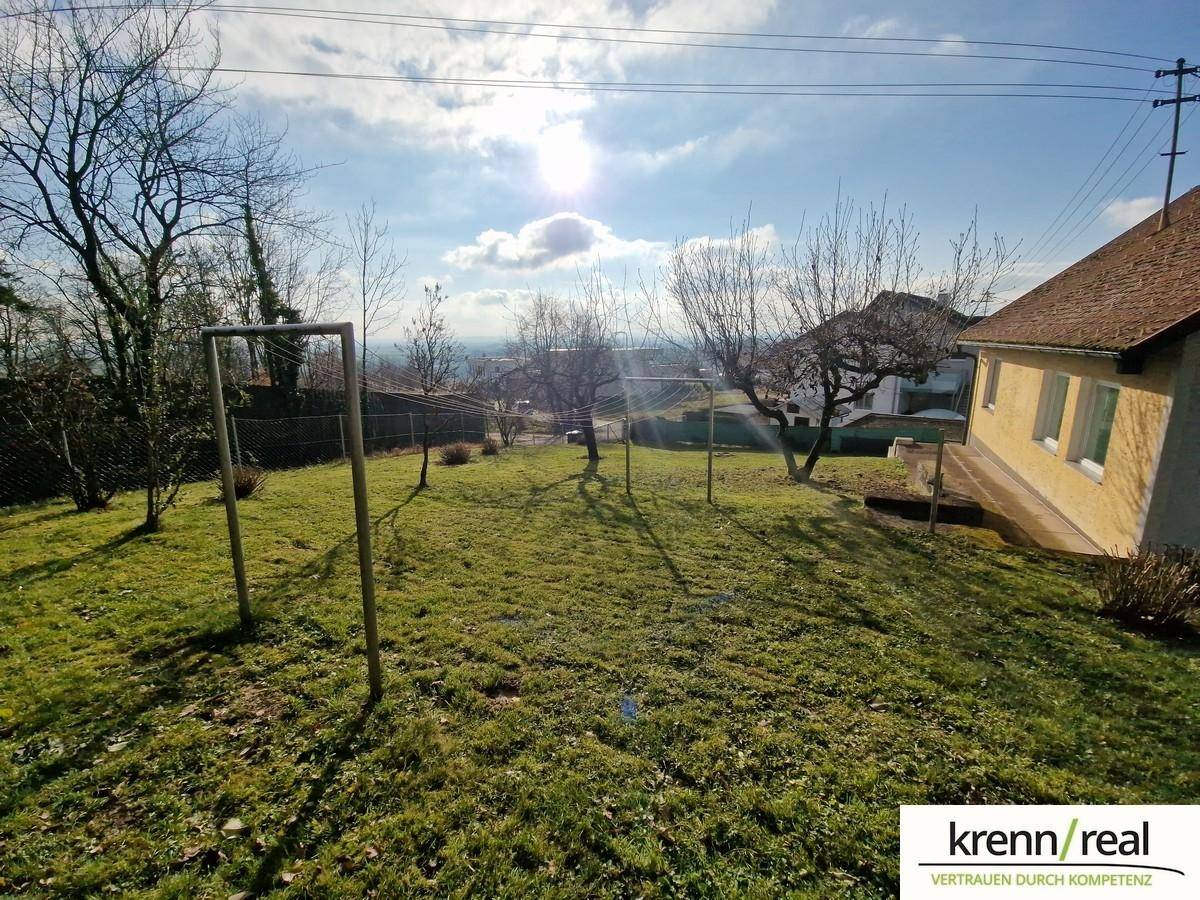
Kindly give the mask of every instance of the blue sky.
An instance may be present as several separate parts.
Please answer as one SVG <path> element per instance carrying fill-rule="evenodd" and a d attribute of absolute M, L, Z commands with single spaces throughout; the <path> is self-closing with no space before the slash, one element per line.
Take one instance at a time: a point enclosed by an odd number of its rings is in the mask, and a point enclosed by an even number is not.
<path fill-rule="evenodd" d="M 308 200 L 337 218 L 373 198 L 408 258 L 409 303 L 424 283 L 439 279 L 451 294 L 450 321 L 462 336 L 503 335 L 511 310 L 534 290 L 568 291 L 578 269 L 598 260 L 615 282 L 653 274 L 674 239 L 722 234 L 752 206 L 752 224 L 790 243 L 803 223 L 829 210 L 838 189 L 858 200 L 907 204 L 921 233 L 924 262 L 931 270 L 946 264 L 947 244 L 977 209 L 981 231 L 1023 241 L 1028 251 L 1132 114 L 1135 140 L 1080 212 L 1094 208 L 1095 221 L 1064 247 L 1023 263 L 1010 297 L 1073 261 L 1151 211 L 1162 193 L 1166 161 L 1156 158 L 1130 183 L 1117 177 L 1137 158 L 1130 175 L 1159 148 L 1141 152 L 1171 113 L 1126 103 L 1077 100 L 709 96 L 570 92 L 363 82 L 250 74 L 240 81 L 239 103 L 288 130 L 290 146 L 308 163 L 337 163 L 314 178 Z M 750 82 L 1074 82 L 1150 88 L 1151 73 L 1031 62 L 752 52 L 554 40 L 222 13 L 216 17 L 226 66 L 358 73 L 587 80 Z M 1200 58 L 1200 31 L 1193 2 L 842 3 L 735 0 L 644 2 L 388 2 L 361 0 L 340 9 L 600 25 L 1053 43 Z M 1184 126 L 1176 194 L 1200 181 L 1200 115 Z M 1071 56 L 1060 52 L 936 45 L 935 50 Z M 1148 61 L 1092 56 L 1094 60 L 1154 68 Z M 872 49 L 919 49 L 909 45 L 869 44 Z M 386 339 L 398 333 L 398 324 L 375 337 Z"/>

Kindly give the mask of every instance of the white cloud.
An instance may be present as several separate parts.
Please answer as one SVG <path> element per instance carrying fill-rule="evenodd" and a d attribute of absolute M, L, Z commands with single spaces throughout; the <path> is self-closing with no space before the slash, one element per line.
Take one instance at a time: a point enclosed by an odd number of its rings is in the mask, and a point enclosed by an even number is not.
<path fill-rule="evenodd" d="M 649 174 L 656 174 L 668 167 L 689 159 L 700 159 L 706 165 L 722 168 L 730 166 L 746 153 L 760 152 L 772 148 L 782 142 L 783 138 L 779 131 L 773 133 L 763 128 L 742 124 L 724 132 L 704 135 L 654 150 L 632 149 L 616 154 L 637 169 Z"/>
<path fill-rule="evenodd" d="M 843 34 L 856 37 L 881 39 L 923 38 L 928 30 L 894 17 L 874 20 L 867 16 L 854 16 L 843 26 Z M 971 48 L 962 42 L 966 39 L 963 35 L 955 32 L 940 34 L 936 43 L 927 44 L 919 49 L 925 52 L 948 55 L 966 52 Z M 894 49 L 908 50 L 917 48 L 902 46 Z M 876 49 L 887 49 L 881 46 Z"/>
<path fill-rule="evenodd" d="M 766 250 L 773 252 L 781 246 L 781 240 L 774 225 L 768 223 L 761 226 L 755 226 L 750 229 L 750 234 L 758 246 Z M 685 243 L 690 245 L 701 244 L 729 244 L 733 238 L 729 236 L 716 237 L 708 236 L 701 236 L 687 239 Z M 737 223 L 734 223 L 733 228 L 737 228 Z"/>
<path fill-rule="evenodd" d="M 479 307 L 492 311 L 508 308 L 525 303 L 535 295 L 535 291 L 528 289 L 513 289 L 489 288 L 473 291 L 466 291 L 454 296 L 454 300 L 463 308 Z"/>
<path fill-rule="evenodd" d="M 636 168 L 651 174 L 661 171 L 668 166 L 694 155 L 699 149 L 711 140 L 707 135 L 673 145 L 653 150 L 634 149 L 618 154 L 633 164 Z"/>
<path fill-rule="evenodd" d="M 321 10 L 289 18 L 228 12 L 210 12 L 219 28 L 223 65 L 238 68 L 428 77 L 573 81 L 624 79 L 639 65 L 670 60 L 689 51 L 682 47 L 553 39 L 503 31 L 521 31 L 497 25 L 489 34 L 463 22 L 461 31 L 444 30 L 439 23 L 410 21 L 403 27 L 364 13 L 349 22 L 326 18 Z M 520 145 L 536 143 L 543 131 L 595 107 L 594 95 L 555 90 L 378 81 L 359 81 L 284 75 L 245 75 L 244 90 L 262 104 L 307 118 L 316 115 L 340 130 L 363 130 L 366 141 L 487 151 L 496 142 Z M 610 25 L 742 30 L 762 25 L 777 0 L 714 0 L 699 7 L 691 0 L 666 0 L 643 11 L 607 0 L 525 0 L 506 5 L 504 18 L 521 21 L 602 22 Z M 491 0 L 466 0 L 456 6 L 456 16 L 482 18 L 497 15 Z M 339 4 L 327 3 L 328 13 L 345 12 Z"/>
<path fill-rule="evenodd" d="M 442 260 L 461 269 L 486 268 L 502 270 L 534 270 L 578 264 L 589 258 L 605 258 L 642 253 L 647 254 L 657 251 L 661 245 L 642 240 L 624 240 L 615 236 L 609 226 L 574 212 L 561 212 L 526 224 L 516 233 L 488 229 L 479 235 L 472 244 L 460 246 L 444 254 Z"/>
<path fill-rule="evenodd" d="M 1139 223 L 1154 213 L 1159 208 L 1160 202 L 1156 197 L 1142 197 L 1126 200 L 1117 200 L 1109 204 L 1105 209 L 1103 213 L 1105 220 L 1110 224 L 1125 230 Z"/>

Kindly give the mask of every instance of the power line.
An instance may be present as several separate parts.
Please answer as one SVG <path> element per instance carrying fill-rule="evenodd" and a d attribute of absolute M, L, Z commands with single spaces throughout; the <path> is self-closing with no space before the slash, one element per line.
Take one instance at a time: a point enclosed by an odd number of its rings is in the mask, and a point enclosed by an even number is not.
<path fill-rule="evenodd" d="M 1139 113 L 1136 107 L 1083 181 L 1030 247 L 1026 255 L 1027 260 L 1032 261 L 1045 245 L 1062 226 L 1060 222 L 1065 213 L 1067 218 L 1062 220 L 1064 224 L 1072 217 L 1078 206 L 1075 202 L 1082 192 L 1089 184 Z M 1145 125 L 1149 118 L 1149 109 L 1138 127 L 1118 155 L 1122 155 L 1136 135 Z M 1145 100 L 1153 88 L 1152 85 L 1141 99 Z M 1100 180 L 1107 174 L 1107 168 Z M 1086 196 L 1078 202 L 1085 202 Z"/>
<path fill-rule="evenodd" d="M 215 71 L 230 74 L 256 74 L 390 82 L 445 84 L 459 86 L 532 87 L 566 90 L 607 90 L 678 89 L 682 92 L 706 93 L 710 92 L 733 93 L 761 96 L 777 93 L 784 96 L 826 96 L 831 94 L 811 94 L 807 91 L 788 93 L 790 89 L 942 88 L 1052 88 L 1082 90 L 1104 90 L 1142 93 L 1142 97 L 1114 97 L 1101 99 L 1143 100 L 1151 93 L 1170 93 L 1164 89 L 1119 85 L 1058 82 L 647 82 L 436 76 L 327 72 L 316 72 L 300 70 L 258 69 L 239 67 L 217 67 Z M 886 96 L 996 96 L 992 94 L 967 93 L 943 94 L 888 92 Z M 872 96 L 848 90 L 844 92 L 840 90 L 832 94 L 838 96 Z M 1010 96 L 1052 96 L 1017 93 Z"/>
<path fill-rule="evenodd" d="M 419 17 L 425 21 L 405 21 L 397 18 L 398 14 L 368 12 L 343 14 L 331 14 L 309 7 L 277 7 L 246 4 L 209 6 L 213 11 L 370 24 L 382 24 L 400 27 L 475 33 L 509 35 L 547 39 L 659 46 L 671 46 L 752 51 L 811 53 L 905 57 L 932 57 L 1044 62 L 1150 72 L 1146 67 L 1058 58 L 994 54 L 941 53 L 913 50 L 883 50 L 798 47 L 780 45 L 736 44 L 588 35 L 544 34 L 498 29 L 490 26 L 508 24 L 500 21 L 470 20 L 441 17 Z M 527 23 L 516 27 L 572 27 Z M 647 30 L 647 33 L 683 33 L 669 30 Z M 469 22 L 465 25 L 450 25 L 446 22 Z M 1147 60 L 1164 61 L 1163 57 L 1148 57 Z M 732 32 L 725 34 L 718 32 L 721 36 L 740 36 Z M 419 18 L 404 15 L 404 19 Z M 1083 52 L 1095 52 L 1083 48 Z"/>
<path fill-rule="evenodd" d="M 1069 82 L 950 82 L 944 81 L 922 82 L 784 82 L 631 81 L 510 78 L 477 76 L 410 76 L 394 74 L 368 74 L 227 68 L 218 71 L 258 74 L 288 74 L 389 81 L 423 81 L 508 86 L 531 85 L 547 85 L 568 87 L 644 87 L 781 89 L 802 88 L 905 88 L 995 87 L 1084 89 L 1140 92 L 1143 100 L 1151 93 L 1170 94 L 1170 90 L 1151 87 Z M 185 71 L 208 71 L 197 68 Z"/>
<path fill-rule="evenodd" d="M 1081 235 L 1099 218 L 1110 205 L 1126 191 L 1156 158 L 1157 152 L 1147 154 L 1166 126 L 1165 122 L 1135 156 L 1112 184 L 1120 183 L 1115 191 L 1102 193 L 1101 198 L 1084 212 L 1084 218 L 1080 220 L 1059 240 L 1052 245 L 1048 245 L 1046 250 L 1036 261 L 1037 265 L 1054 258 L 1056 253 L 1068 246 Z M 1137 163 L 1143 157 L 1142 165 L 1127 178 L 1126 177 Z M 1107 172 L 1124 153 L 1124 149 L 1115 157 Z M 1184 120 L 1185 125 L 1196 109 L 1192 109 Z M 1091 196 L 1099 182 L 1087 195 Z M 1036 264 L 1032 258 L 1030 264 Z M 1136 130 L 1131 140 L 1137 135 Z"/>
<path fill-rule="evenodd" d="M 790 32 L 750 32 L 727 30 L 698 30 L 694 29 L 541 22 L 357 10 L 345 10 L 344 14 L 430 22 L 450 22 L 480 25 L 584 31 L 601 31 L 638 34 L 667 34 L 704 37 L 720 37 L 874 43 L 889 43 L 1007 47 L 1095 54 L 1169 63 L 1169 57 L 1145 54 L 1129 51 L 1046 43 L 990 40 L 944 37 L 912 37 L 798 33 Z M 283 13 L 328 13 L 332 11 L 319 7 L 238 3 L 214 3 L 208 8 L 217 11 Z M 77 11 L 136 8 L 129 4 L 95 4 L 59 7 L 54 11 Z M 167 8 L 180 8 L 180 3 L 163 3 Z M 0 17 L 8 18 L 22 13 L 12 13 Z"/>
<path fill-rule="evenodd" d="M 209 7 L 214 10 L 247 14 L 351 23 L 386 25 L 396 27 L 482 34 L 492 34 L 565 41 L 680 47 L 704 49 L 898 57 L 922 57 L 956 59 L 973 59 L 1040 62 L 1135 71 L 1150 71 L 1147 67 L 1061 58 L 995 54 L 944 53 L 913 50 L 883 50 L 797 47 L 780 45 L 737 44 L 588 35 L 544 34 L 497 29 L 488 27 L 436 24 L 378 18 L 368 18 L 371 14 L 355 16 L 311 13 L 277 12 L 267 8 L 246 7 Z"/>
<path fill-rule="evenodd" d="M 993 46 L 1052 50 L 1116 56 L 1162 62 L 1169 61 L 1167 57 L 1123 51 L 1055 44 L 949 38 L 842 35 L 766 32 L 713 31 L 639 26 L 614 26 L 587 24 L 572 24 L 472 18 L 347 10 L 348 13 L 399 19 L 522 27 L 655 34 L 676 34 L 689 36 L 800 40 L 819 40 L 852 42 L 909 43 Z M 219 3 L 212 6 L 216 9 L 273 9 L 292 12 L 322 12 L 321 8 L 309 7 Z"/>
<path fill-rule="evenodd" d="M 1063 245 L 1063 239 L 1055 240 L 1061 230 L 1066 227 L 1066 240 L 1070 241 L 1078 232 L 1078 222 L 1071 223 L 1070 219 L 1087 203 L 1101 186 L 1104 180 L 1124 155 L 1125 151 L 1143 130 L 1148 120 L 1144 119 L 1137 130 L 1132 133 L 1120 152 L 1114 156 L 1090 190 L 1078 201 L 1076 209 L 1048 236 L 1046 244 L 1036 260 L 1039 264 L 1051 258 Z M 1128 173 L 1151 149 L 1161 136 L 1166 127 L 1165 121 L 1150 137 L 1144 146 L 1133 154 L 1129 163 L 1114 181 L 1100 191 L 1100 203 L 1114 184 L 1120 182 Z M 1083 220 L 1097 208 L 1094 203 L 1082 212 Z"/>
<path fill-rule="evenodd" d="M 1064 99 L 1143 102 L 1139 97 L 1101 94 L 1082 94 L 1034 91 L 931 91 L 889 90 L 752 90 L 735 87 L 728 90 L 703 87 L 656 87 L 649 83 L 574 83 L 545 80 L 521 80 L 368 74 L 217 66 L 212 70 L 222 74 L 325 78 L 324 79 L 447 85 L 469 87 L 493 87 L 566 91 L 743 96 L 833 97 L 1023 98 L 1040 99 Z M 1073 86 L 1082 89 L 1142 90 L 1138 88 L 1094 85 Z"/>
<path fill-rule="evenodd" d="M 1096 210 L 1091 217 L 1079 225 L 1074 231 L 1055 246 L 1051 252 L 1050 256 L 1069 245 L 1099 218 L 1110 205 L 1125 192 L 1157 157 L 1161 154 L 1157 150 L 1148 156 L 1139 168 L 1112 193 L 1100 201 L 1091 209 Z M 1143 154 L 1152 147 L 1155 139 L 1161 135 L 1164 128 L 1160 128 L 1143 150 Z M 1122 174 L 1122 178 L 1137 161 L 1136 157 Z M 1183 120 L 1185 124 L 1195 111 L 1194 107 Z M 1159 145 L 1163 149 L 1170 145 L 1168 140 Z"/>
<path fill-rule="evenodd" d="M 326 21 L 478 34 L 491 34 L 565 41 L 725 50 L 916 58 L 965 59 L 1034 62 L 1136 71 L 1155 71 L 1144 66 L 1066 58 L 1009 54 L 950 53 L 919 50 L 888 50 L 710 42 L 706 41 L 683 41 L 649 38 L 564 34 L 544 34 L 471 24 L 455 25 L 446 23 L 460 20 L 431 17 L 423 22 L 388 18 L 397 14 L 377 13 L 341 14 L 316 11 L 289 11 L 313 9 L 306 7 L 282 7 L 243 5 L 222 5 L 197 8 L 203 11 Z M 99 4 L 55 8 L 56 12 L 89 11 L 132 8 L 127 4 Z M 179 8 L 180 4 L 162 3 L 162 9 Z M 1076 52 L 1109 53 L 1080 47 Z M 1119 50 L 1115 55 L 1134 56 Z M 1161 62 L 1162 57 L 1146 57 Z M 12 12 L 8 17 L 24 15 Z"/>

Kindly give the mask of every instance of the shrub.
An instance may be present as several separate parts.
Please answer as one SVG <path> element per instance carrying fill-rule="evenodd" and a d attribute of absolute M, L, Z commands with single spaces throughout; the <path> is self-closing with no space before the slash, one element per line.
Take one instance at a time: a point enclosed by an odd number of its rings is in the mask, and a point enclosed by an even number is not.
<path fill-rule="evenodd" d="M 468 463 L 472 454 L 472 449 L 468 444 L 461 442 L 456 442 L 444 446 L 440 448 L 440 458 L 443 465 L 450 466 L 460 465 Z"/>
<path fill-rule="evenodd" d="M 485 456 L 494 456 L 499 454 L 501 446 L 499 441 L 491 437 L 487 437 L 482 441 L 481 453 Z"/>
<path fill-rule="evenodd" d="M 1111 556 L 1104 559 L 1097 577 L 1097 588 L 1103 602 L 1102 613 L 1129 623 L 1161 631 L 1178 631 L 1197 628 L 1200 624 L 1200 551 L 1183 548 L 1160 548 L 1141 551 L 1127 559 Z"/>
<path fill-rule="evenodd" d="M 239 500 L 246 499 L 260 492 L 267 480 L 267 473 L 264 469 L 250 465 L 233 465 L 234 497 Z M 222 482 L 218 478 L 218 498 L 223 501 L 224 495 Z"/>

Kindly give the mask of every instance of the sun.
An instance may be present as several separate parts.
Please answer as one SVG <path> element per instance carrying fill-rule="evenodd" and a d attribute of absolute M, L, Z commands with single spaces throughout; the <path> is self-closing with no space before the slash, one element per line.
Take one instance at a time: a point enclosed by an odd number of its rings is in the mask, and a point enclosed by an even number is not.
<path fill-rule="evenodd" d="M 554 193 L 575 194 L 585 187 L 591 176 L 591 150 L 580 132 L 579 123 L 570 123 L 549 128 L 539 137 L 538 150 L 539 168 L 543 181 Z"/>

